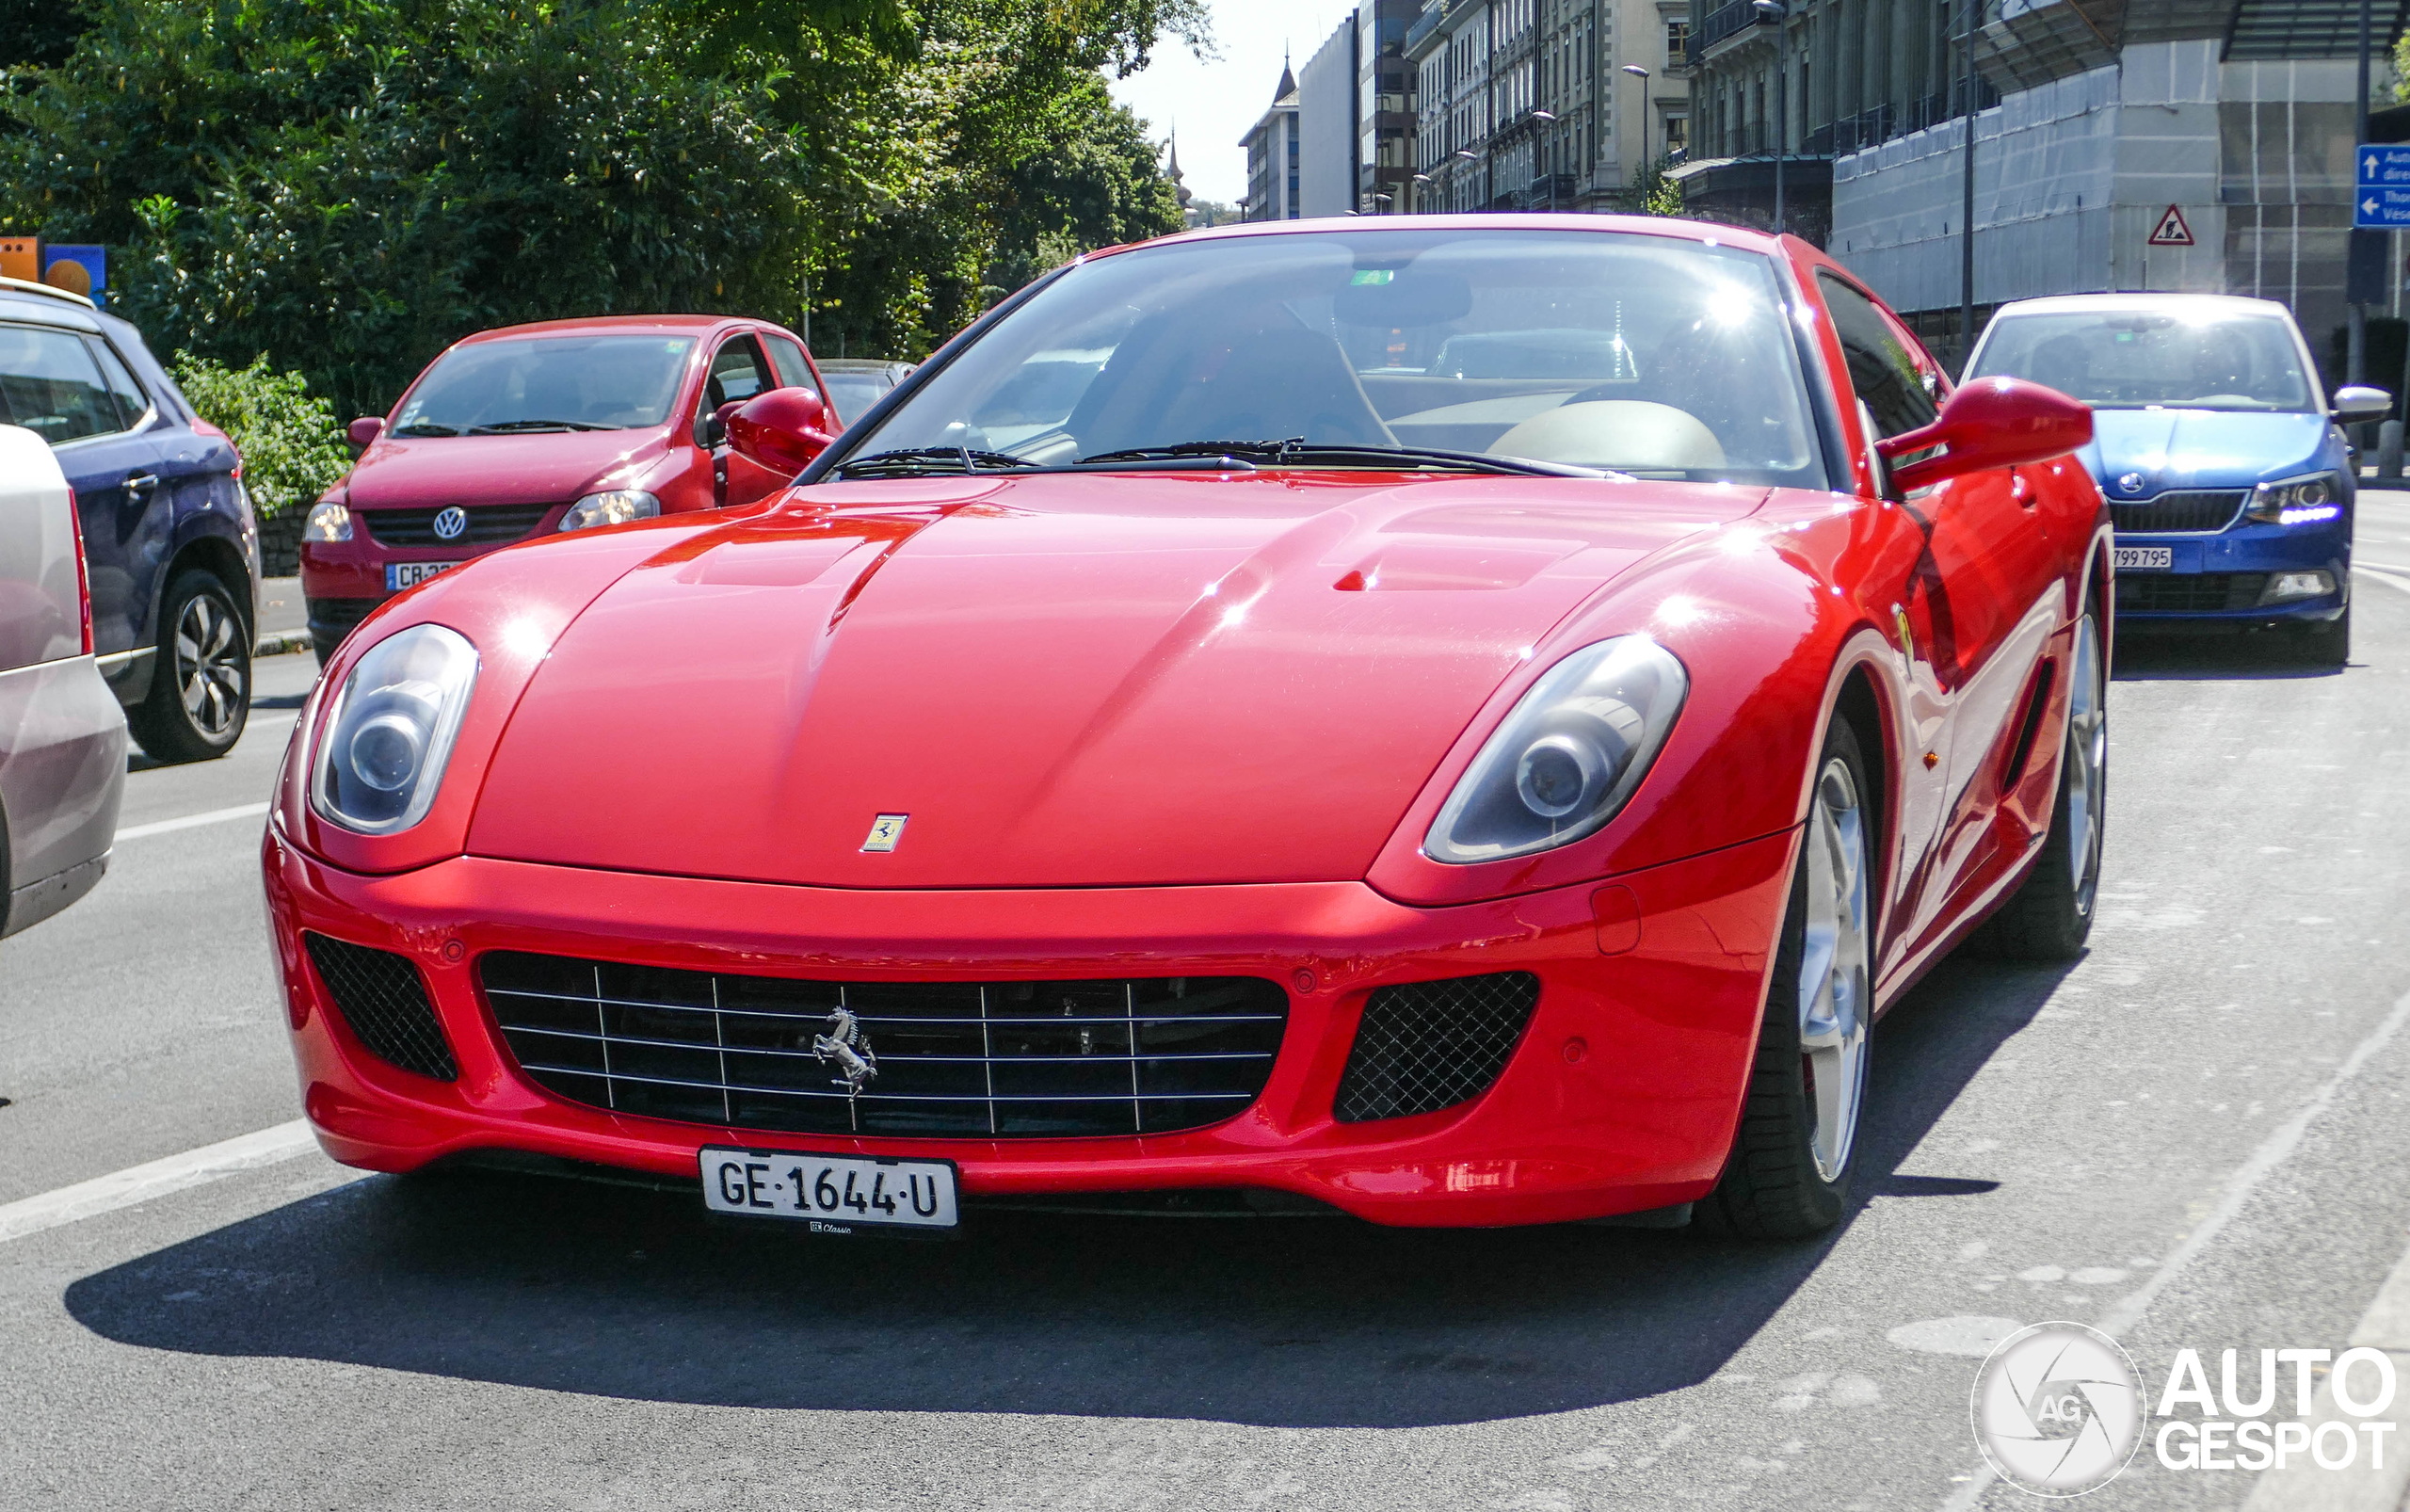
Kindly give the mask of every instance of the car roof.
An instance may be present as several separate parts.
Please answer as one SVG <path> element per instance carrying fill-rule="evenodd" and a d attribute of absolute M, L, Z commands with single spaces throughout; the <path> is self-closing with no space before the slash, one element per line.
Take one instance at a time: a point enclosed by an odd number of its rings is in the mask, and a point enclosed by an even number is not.
<path fill-rule="evenodd" d="M 824 373 L 834 372 L 860 373 L 892 371 L 908 368 L 913 364 L 898 360 L 875 359 L 828 358 L 815 357 L 815 362 Z"/>
<path fill-rule="evenodd" d="M 585 317 L 529 323 L 478 331 L 460 340 L 461 345 L 518 337 L 556 335 L 662 332 L 683 334 L 700 334 L 731 326 L 772 323 L 741 316 L 699 314 L 648 314 Z"/>
<path fill-rule="evenodd" d="M 1236 223 L 1180 233 L 1147 242 L 1124 244 L 1086 255 L 1094 257 L 1171 243 L 1273 234 L 1456 230 L 1528 231 L 1533 229 L 1635 233 L 1731 247 L 1769 253 L 1777 250 L 1777 239 L 1770 233 L 1726 224 L 1658 217 L 1562 213 L 1352 217 Z"/>
<path fill-rule="evenodd" d="M 0 279 L 0 310 L 10 319 L 54 325 L 87 332 L 101 330 L 91 300 L 70 292 L 14 279 Z"/>
<path fill-rule="evenodd" d="M 1999 307 L 1995 320 L 2015 315 L 2127 312 L 2146 313 L 2216 312 L 2228 314 L 2291 317 L 2289 308 L 2279 301 L 2231 295 L 2133 292 L 2056 296 L 2013 301 Z"/>

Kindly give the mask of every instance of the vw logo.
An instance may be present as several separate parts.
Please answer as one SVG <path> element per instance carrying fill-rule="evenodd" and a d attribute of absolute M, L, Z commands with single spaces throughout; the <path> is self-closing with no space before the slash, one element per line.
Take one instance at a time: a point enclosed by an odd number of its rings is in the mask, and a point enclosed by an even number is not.
<path fill-rule="evenodd" d="M 2128 1355 L 2106 1335 L 2079 1324 L 2054 1322 L 2032 1325 L 2006 1338 L 1987 1358 L 1978 1374 L 1970 1404 L 1974 1435 L 1984 1456 L 2004 1480 L 2029 1492 L 2050 1497 L 2078 1496 L 2105 1485 L 2126 1469 L 2144 1437 L 2145 1407 L 2142 1382 Z"/>
<path fill-rule="evenodd" d="M 2137 472 L 2130 472 L 2120 476 L 2117 480 L 2118 487 L 2123 491 L 2130 494 L 2139 492 L 2145 486 L 2146 481 L 2144 475 Z"/>
<path fill-rule="evenodd" d="M 468 516 L 463 508 L 456 506 L 443 508 L 435 515 L 432 522 L 432 532 L 438 539 L 448 541 L 457 539 L 464 534 L 468 525 Z"/>

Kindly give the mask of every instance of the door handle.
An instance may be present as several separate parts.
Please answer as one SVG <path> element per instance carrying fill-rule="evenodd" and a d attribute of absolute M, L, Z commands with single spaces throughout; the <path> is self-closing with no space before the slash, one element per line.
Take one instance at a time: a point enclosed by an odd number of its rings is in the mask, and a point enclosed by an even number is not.
<path fill-rule="evenodd" d="M 130 474 L 125 480 L 123 487 L 129 497 L 148 493 L 159 485 L 160 479 L 156 474 Z"/>

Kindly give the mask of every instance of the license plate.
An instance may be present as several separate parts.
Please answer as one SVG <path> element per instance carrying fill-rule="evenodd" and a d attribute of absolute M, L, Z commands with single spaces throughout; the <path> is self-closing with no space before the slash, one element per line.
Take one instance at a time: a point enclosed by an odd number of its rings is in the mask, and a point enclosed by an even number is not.
<path fill-rule="evenodd" d="M 706 1207 L 713 1212 L 809 1222 L 811 1231 L 842 1234 L 866 1228 L 952 1230 L 957 1226 L 956 1174 L 951 1163 L 707 1148 L 699 1153 Z"/>
<path fill-rule="evenodd" d="M 2172 569 L 2172 547 L 2115 547 L 2113 565 L 2116 571 L 2165 571 Z"/>
<path fill-rule="evenodd" d="M 396 591 L 415 586 L 462 564 L 457 561 L 422 562 L 388 562 L 385 572 L 387 591 Z"/>

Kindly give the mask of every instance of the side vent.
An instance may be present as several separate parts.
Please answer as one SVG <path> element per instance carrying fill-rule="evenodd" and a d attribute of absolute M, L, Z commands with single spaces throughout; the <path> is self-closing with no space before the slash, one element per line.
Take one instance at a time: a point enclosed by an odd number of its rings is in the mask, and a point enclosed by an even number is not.
<path fill-rule="evenodd" d="M 382 1061 L 416 1075 L 444 1082 L 458 1080 L 459 1071 L 415 963 L 401 955 L 304 932 L 303 941 L 311 960 L 335 1006 L 360 1041 Z"/>
<path fill-rule="evenodd" d="M 2045 660 L 2037 670 L 2033 688 L 2010 757 L 2002 770 L 2000 785 L 2003 792 L 2014 787 L 2027 773 L 2036 739 L 2055 681 L 2056 662 Z"/>
<path fill-rule="evenodd" d="M 1340 1122 L 1356 1123 L 1429 1113 L 1465 1103 L 1486 1092 L 1499 1078 L 1534 1011 L 1539 994 L 1538 976 L 1519 971 L 1381 988 L 1371 993 L 1334 1101 L 1334 1116 Z"/>

